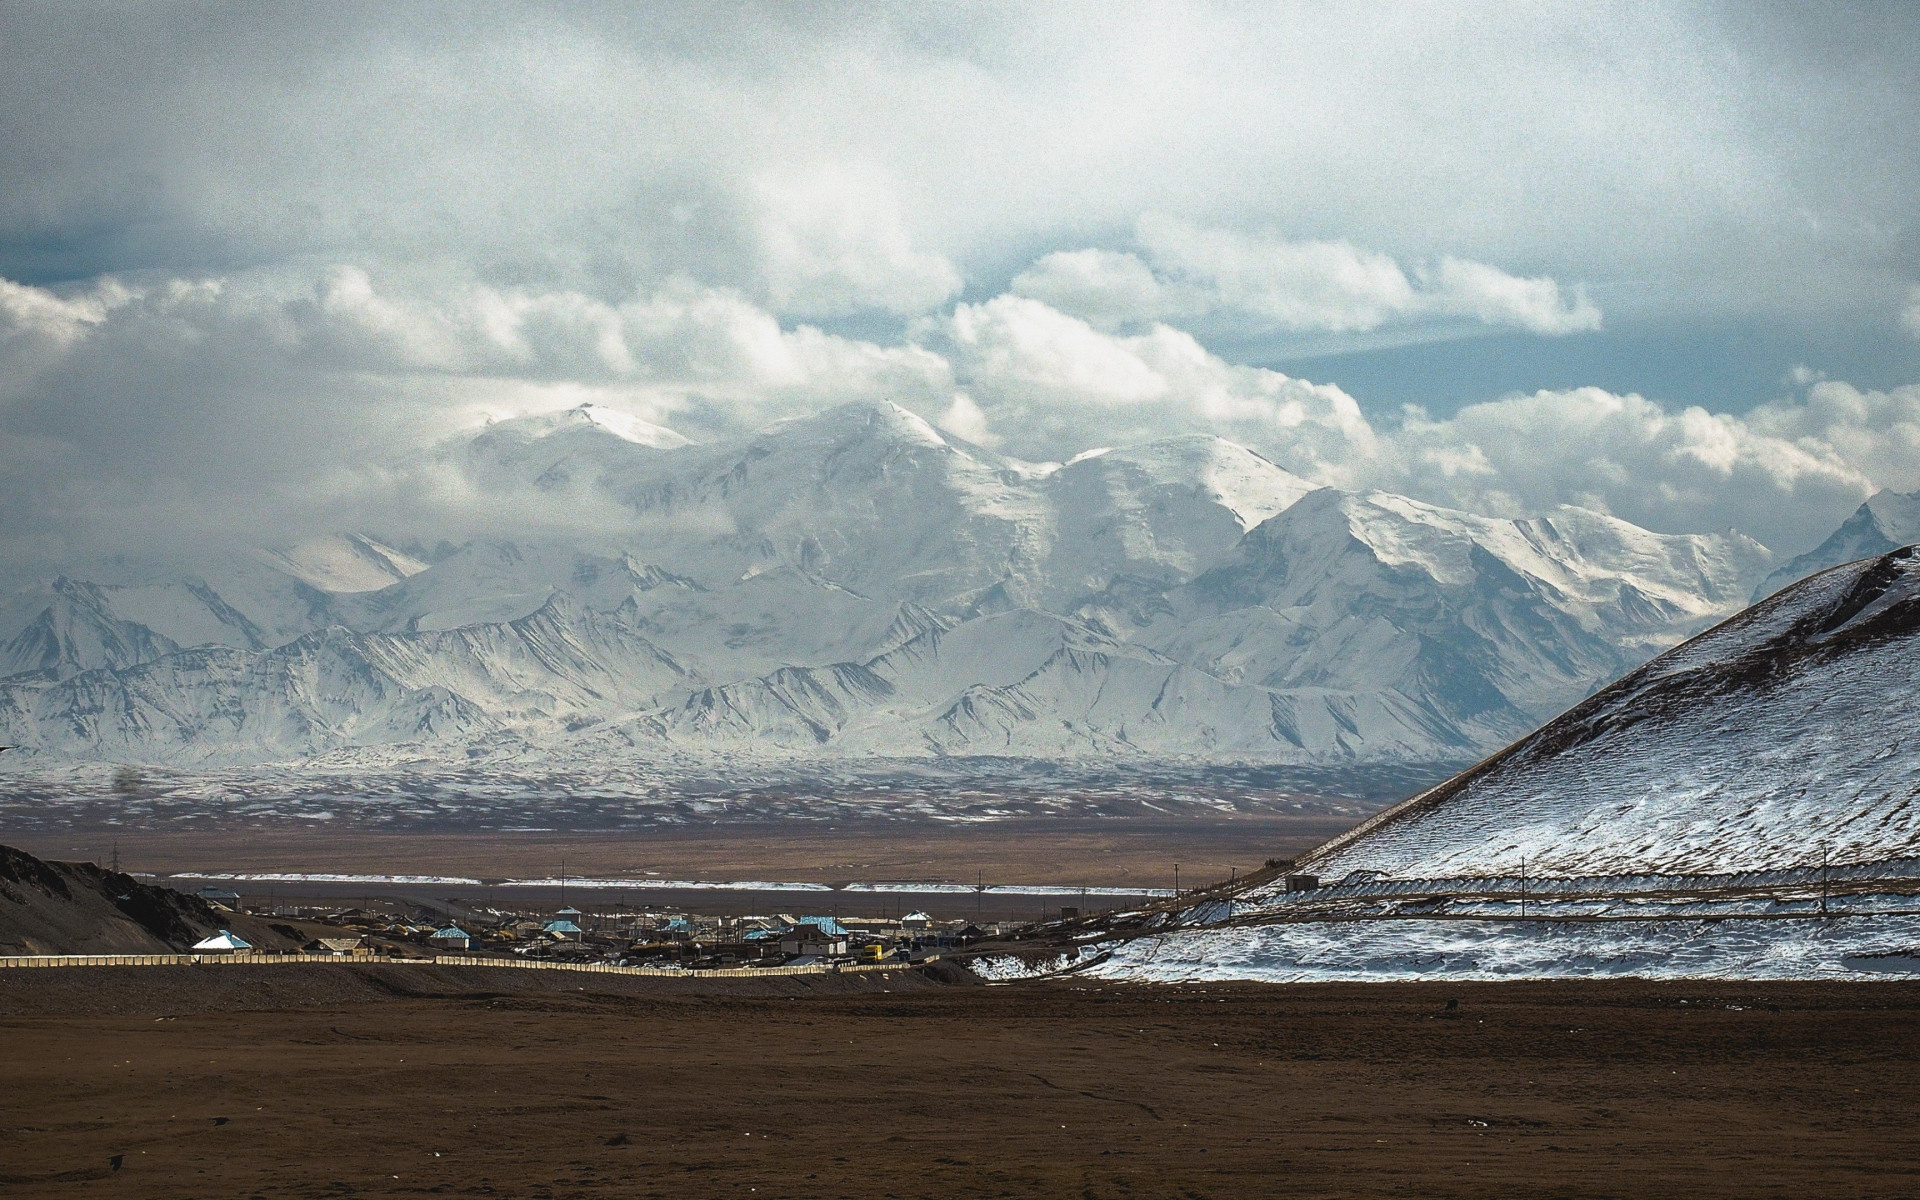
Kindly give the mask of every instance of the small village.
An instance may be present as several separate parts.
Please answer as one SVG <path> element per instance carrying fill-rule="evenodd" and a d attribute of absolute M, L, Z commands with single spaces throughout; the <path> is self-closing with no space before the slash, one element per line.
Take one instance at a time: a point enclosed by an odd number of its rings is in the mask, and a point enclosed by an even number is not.
<path fill-rule="evenodd" d="M 460 954 L 584 964 L 694 969 L 882 963 L 914 964 L 937 960 L 942 951 L 1009 934 L 1022 926 L 1014 923 L 938 920 L 922 910 L 895 917 L 844 917 L 812 914 L 712 915 L 620 905 L 588 911 L 562 902 L 552 910 L 391 899 L 338 908 L 298 903 L 249 904 L 229 889 L 208 885 L 196 894 L 216 909 L 299 925 L 274 926 L 280 933 L 302 937 L 302 951 L 313 954 L 407 957 Z M 237 934 L 224 930 L 192 947 L 198 953 L 246 953 L 255 949 Z"/>

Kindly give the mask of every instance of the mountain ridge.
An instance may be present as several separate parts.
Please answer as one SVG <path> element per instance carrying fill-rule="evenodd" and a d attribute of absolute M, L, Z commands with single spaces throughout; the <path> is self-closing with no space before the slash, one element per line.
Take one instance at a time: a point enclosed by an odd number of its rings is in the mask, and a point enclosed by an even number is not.
<path fill-rule="evenodd" d="M 429 468 L 626 517 L 593 535 L 474 539 L 426 554 L 363 534 L 315 540 L 304 550 L 227 557 L 202 575 L 111 586 L 71 580 L 8 602 L 16 628 L 0 628 L 0 733 L 36 753 L 162 761 L 265 761 L 414 738 L 428 755 L 645 753 L 647 746 L 721 755 L 769 752 L 877 756 L 1183 757 L 1306 763 L 1456 761 L 1499 744 L 1737 606 L 1772 562 L 1764 547 L 1733 534 L 1660 535 L 1572 507 L 1520 521 L 1477 516 L 1397 496 L 1323 489 L 1224 439 L 1193 435 L 1092 452 L 1066 464 L 1024 464 L 954 438 L 897 405 L 856 404 L 787 420 L 738 439 L 701 445 L 615 424 L 587 410 L 494 424 L 425 455 Z"/>

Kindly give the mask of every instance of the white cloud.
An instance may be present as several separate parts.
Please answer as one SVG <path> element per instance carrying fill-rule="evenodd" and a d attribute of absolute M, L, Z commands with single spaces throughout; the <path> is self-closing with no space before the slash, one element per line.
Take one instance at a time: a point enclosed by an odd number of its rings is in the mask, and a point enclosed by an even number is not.
<path fill-rule="evenodd" d="M 1136 234 L 1148 260 L 1131 253 L 1094 249 L 1046 254 L 1012 281 L 1013 292 L 1041 300 L 1105 329 L 1192 317 L 1209 317 L 1260 330 L 1362 333 L 1393 325 L 1463 319 L 1550 336 L 1598 330 L 1603 316 L 1579 288 L 1568 296 L 1551 277 L 1522 278 L 1483 263 L 1450 256 L 1410 273 L 1393 257 L 1340 241 L 1294 241 L 1197 226 L 1151 213 L 1139 221 Z"/>
<path fill-rule="evenodd" d="M 1391 256 L 1359 249 L 1344 241 L 1291 241 L 1198 227 L 1163 216 L 1149 215 L 1139 222 L 1138 235 L 1154 265 L 1164 274 L 1196 290 L 1214 306 L 1253 314 L 1285 329 L 1341 332 L 1368 331 L 1416 309 L 1421 304 L 1413 284 Z"/>
<path fill-rule="evenodd" d="M 946 331 L 946 350 L 971 402 L 1013 452 L 1044 458 L 1179 431 L 1206 431 L 1241 441 L 1306 477 L 1342 487 L 1377 487 L 1486 513 L 1525 516 L 1566 502 L 1594 508 L 1664 532 L 1739 528 L 1787 552 L 1806 548 L 1876 488 L 1920 489 L 1920 386 L 1881 392 L 1808 377 L 1806 395 L 1763 404 L 1741 415 L 1665 406 L 1639 395 L 1619 395 L 1596 388 L 1538 392 L 1465 407 L 1444 420 L 1414 410 L 1389 428 L 1376 428 L 1340 388 L 1225 362 L 1180 330 L 1161 323 L 1131 336 L 1106 332 L 1029 297 L 1009 296 L 957 308 Z"/>
<path fill-rule="evenodd" d="M 25 386 L 30 379 L 105 320 L 111 311 L 135 299 L 135 294 L 111 278 L 100 280 L 90 289 L 68 296 L 0 278 L 0 398 Z"/>
<path fill-rule="evenodd" d="M 1169 382 L 1137 353 L 1130 341 L 1102 333 L 1085 322 L 1033 299 L 1004 295 L 983 303 L 957 305 L 948 323 L 948 331 L 966 379 L 979 381 L 998 395 L 1044 405 L 1075 407 L 1123 407 L 1164 399 Z"/>
<path fill-rule="evenodd" d="M 1436 312 L 1471 317 L 1489 325 L 1508 325 L 1548 337 L 1601 329 L 1602 314 L 1577 286 L 1569 298 L 1554 280 L 1546 277 L 1520 278 L 1488 265 L 1447 256 L 1441 259 L 1426 289 L 1425 302 Z"/>
<path fill-rule="evenodd" d="M 1889 312 L 1920 338 L 1907 242 L 1920 175 L 1913 156 L 1852 154 L 1860 130 L 1913 128 L 1909 25 L 1839 48 L 1788 5 L 1726 22 L 1680 0 L 1628 6 L 899 6 L 860 22 L 823 20 L 801 6 L 554 7 L 460 13 L 250 6 L 178 34 L 176 14 L 149 6 L 23 8 L 0 41 L 0 255 L 16 277 L 97 281 L 46 287 L 0 281 L 0 563 L 226 522 L 320 519 L 303 497 L 353 495 L 365 467 L 487 410 L 503 415 L 589 396 L 700 435 L 857 397 L 892 397 L 959 433 L 1036 458 L 1195 428 L 1238 438 L 1315 477 L 1517 510 L 1579 498 L 1668 529 L 1739 523 L 1783 542 L 1812 536 L 1870 486 L 1915 486 L 1910 389 L 1874 392 L 1804 376 L 1798 396 L 1738 416 L 1592 391 L 1542 393 L 1375 428 L 1343 389 L 1229 362 L 1204 348 L 1271 331 L 1340 336 L 1429 325 L 1572 334 L 1615 320 L 1676 341 L 1721 317 L 1756 322 L 1776 365 L 1808 352 L 1802 330 L 1842 328 L 1880 355 Z"/>
<path fill-rule="evenodd" d="M 1360 276 L 1304 320 L 1358 322 L 1399 283 L 1371 257 L 1386 252 L 1411 284 L 1447 253 L 1535 278 L 1639 281 L 1638 305 L 1671 314 L 1832 311 L 1837 298 L 1867 310 L 1900 260 L 1917 178 L 1911 156 L 1846 154 L 1858 130 L 1910 128 L 1915 102 L 1903 35 L 1854 42 L 1838 71 L 1788 7 L 1727 22 L 1680 0 L 1631 6 L 1140 6 L 1120 12 L 1020 3 L 962 14 L 915 5 L 856 22 L 825 21 L 801 6 L 633 12 L 560 6 L 527 13 L 251 8 L 181 38 L 160 9 L 53 6 L 21 13 L 0 53 L 0 112 L 36 116 L 0 123 L 0 238 L 15 269 L 74 276 L 141 263 L 191 275 L 227 262 L 461 260 L 494 281 L 615 298 L 679 274 L 750 295 L 787 317 L 822 318 L 861 308 L 917 314 L 940 305 L 959 278 L 990 287 L 1025 258 L 1091 245 L 1152 211 L 1201 229 L 1279 230 L 1289 239 L 1274 268 Z"/>
<path fill-rule="evenodd" d="M 1744 415 L 1746 426 L 1766 436 L 1830 454 L 1856 472 L 1865 486 L 1920 492 L 1920 384 L 1882 390 L 1860 389 L 1841 381 L 1819 381 L 1809 389 L 1805 402 L 1777 402 L 1760 406 Z"/>
<path fill-rule="evenodd" d="M 986 416 L 982 409 L 965 393 L 956 393 L 951 403 L 940 415 L 935 423 L 947 432 L 974 444 L 996 449 L 1003 441 L 990 431 Z"/>
<path fill-rule="evenodd" d="M 915 248 L 906 230 L 898 204 L 882 182 L 871 173 L 820 171 L 800 181 L 760 182 L 762 265 L 768 296 L 775 311 L 798 317 L 834 317 L 871 309 L 912 316 L 937 308 L 961 289 L 961 276 L 944 256 Z"/>
<path fill-rule="evenodd" d="M 90 291 L 71 297 L 62 297 L 49 290 L 0 279 L 0 345 L 18 339 L 39 338 L 58 344 L 69 344 L 106 318 L 108 312 L 131 298 L 131 293 L 114 280 L 103 280 Z"/>
<path fill-rule="evenodd" d="M 1523 515 L 1563 502 L 1588 506 L 1661 531 L 1691 531 L 1736 526 L 1778 549 L 1796 553 L 1824 536 L 1850 509 L 1877 488 L 1920 489 L 1920 386 L 1865 393 L 1844 383 L 1815 383 L 1805 400 L 1779 400 L 1737 416 L 1689 406 L 1675 411 L 1638 395 L 1619 395 L 1595 388 L 1540 392 L 1467 407 L 1441 421 L 1416 413 L 1385 438 L 1385 453 L 1369 468 L 1376 485 L 1483 512 Z"/>
<path fill-rule="evenodd" d="M 1920 489 L 1920 386 L 1872 391 L 1802 373 L 1799 393 L 1734 416 L 1590 388 L 1505 397 L 1435 420 L 1418 411 L 1380 428 L 1342 388 L 1226 361 L 1164 320 L 1117 333 L 1029 296 L 1006 294 L 919 321 L 909 339 L 888 344 L 782 323 L 739 291 L 674 278 L 613 303 L 574 290 L 490 287 L 456 273 L 394 272 L 348 265 L 119 286 L 109 281 L 65 293 L 0 285 L 0 365 L 7 368 L 0 548 L 13 562 L 57 566 L 66 554 L 234 538 L 263 542 L 381 504 L 417 504 L 452 521 L 459 496 L 441 491 L 403 501 L 379 466 L 464 424 L 594 400 L 702 437 L 853 399 L 895 399 L 963 438 L 1029 459 L 1064 459 L 1088 448 L 1201 431 L 1239 440 L 1307 478 L 1342 487 L 1380 487 L 1474 510 L 1520 515 L 1568 502 L 1592 506 L 1662 531 L 1740 527 L 1789 552 L 1811 544 L 1874 488 Z M 1035 265 L 1035 277 L 1094 285 L 1130 270 L 1107 255 L 1065 255 Z M 510 520 L 511 509 L 474 500 L 474 510 Z"/>
<path fill-rule="evenodd" d="M 504 289 L 477 284 L 460 273 L 384 272 L 348 264 L 309 269 L 279 268 L 202 280 L 157 280 L 129 290 L 107 281 L 69 297 L 15 284 L 0 284 L 0 386 L 6 429 L 0 445 L 0 557 L 13 570 L 57 570 L 76 556 L 124 552 L 161 554 L 225 539 L 251 545 L 327 528 L 386 505 L 384 520 L 468 520 L 448 508 L 459 496 L 440 488 L 407 499 L 381 467 L 464 425 L 593 400 L 699 435 L 748 427 L 851 399 L 895 398 L 924 409 L 956 392 L 947 360 L 921 347 L 843 338 L 806 325 L 788 328 L 739 293 L 675 278 L 614 304 L 569 290 Z"/>
<path fill-rule="evenodd" d="M 1346 478 L 1351 466 L 1371 453 L 1374 434 L 1352 397 L 1335 387 L 1292 378 L 1274 371 L 1225 363 L 1184 332 L 1161 323 L 1130 337 L 1108 333 L 1029 297 L 1003 295 L 981 304 L 959 304 L 943 330 L 956 374 L 1014 452 L 1033 457 L 1064 457 L 1090 446 L 1187 431 L 1213 432 L 1271 449 L 1287 467 L 1331 483 Z"/>
<path fill-rule="evenodd" d="M 1056 251 L 1041 257 L 1011 280 L 1010 292 L 1040 301 L 1060 311 L 1070 313 L 1102 329 L 1113 329 L 1130 324 L 1180 315 L 1182 304 L 1139 257 L 1134 254 L 1097 249 Z"/>

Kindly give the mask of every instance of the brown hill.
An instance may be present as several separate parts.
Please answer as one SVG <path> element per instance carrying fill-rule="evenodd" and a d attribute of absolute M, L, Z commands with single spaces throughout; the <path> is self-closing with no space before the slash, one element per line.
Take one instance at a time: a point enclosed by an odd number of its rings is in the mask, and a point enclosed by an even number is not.
<path fill-rule="evenodd" d="M 177 952 L 222 929 L 229 929 L 260 950 L 296 949 L 303 938 L 298 929 L 219 909 L 199 898 L 168 888 L 150 885 L 91 863 L 49 862 L 0 844 L 0 955 Z"/>

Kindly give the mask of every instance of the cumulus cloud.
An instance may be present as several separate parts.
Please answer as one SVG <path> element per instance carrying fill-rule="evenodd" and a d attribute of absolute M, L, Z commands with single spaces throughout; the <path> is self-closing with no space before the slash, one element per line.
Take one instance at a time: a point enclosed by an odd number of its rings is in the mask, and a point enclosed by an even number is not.
<path fill-rule="evenodd" d="M 1225 360 L 1170 322 L 1119 333 L 1025 295 L 1005 294 L 920 320 L 904 340 L 888 343 L 784 324 L 740 292 L 675 278 L 612 303 L 575 291 L 493 287 L 461 274 L 395 274 L 337 265 L 126 285 L 108 279 L 63 293 L 15 284 L 0 285 L 0 416 L 8 433 L 0 465 L 10 483 L 0 507 L 9 558 L 57 568 L 62 555 L 214 542 L 256 543 L 360 520 L 396 528 L 393 509 L 418 509 L 410 520 L 469 527 L 487 513 L 511 520 L 512 505 L 396 477 L 392 466 L 462 426 L 594 401 L 703 438 L 852 399 L 895 399 L 970 442 L 1036 461 L 1174 433 L 1209 432 L 1247 444 L 1297 473 L 1330 486 L 1383 488 L 1482 512 L 1518 515 L 1575 502 L 1663 531 L 1740 527 L 1785 550 L 1804 548 L 1875 488 L 1920 489 L 1920 386 L 1873 391 L 1799 370 L 1794 394 L 1737 415 L 1586 388 L 1511 396 L 1436 418 L 1416 408 L 1382 424 L 1341 387 Z M 1085 255 L 1083 277 L 1097 278 L 1101 257 Z"/>
<path fill-rule="evenodd" d="M 192 18 L 139 6 L 43 6 L 13 13 L 0 56 L 0 274 L 63 279 L 146 266 L 188 275 L 305 255 L 351 260 L 461 258 L 499 281 L 574 288 L 610 299 L 675 273 L 754 294 L 778 314 L 812 320 L 853 307 L 927 312 L 960 277 L 993 290 L 1025 260 L 1099 243 L 1087 230 L 1126 230 L 1142 212 L 1166 212 L 1199 229 L 1282 230 L 1310 264 L 1348 240 L 1363 285 L 1328 311 L 1365 316 L 1373 253 L 1390 252 L 1410 279 L 1448 254 L 1552 279 L 1658 279 L 1641 303 L 1672 312 L 1830 309 L 1900 264 L 1917 171 L 1908 156 L 1848 154 L 1860 130 L 1912 127 L 1911 18 L 1880 16 L 1897 29 L 1850 45 L 1840 71 L 1790 8 L 1730 20 L 1680 0 L 1628 7 L 1143 6 L 1126 10 L 1018 3 L 964 13 L 900 7 L 858 22 L 827 20 L 805 6 L 531 7 L 522 11 L 230 8 Z"/>
<path fill-rule="evenodd" d="M 1138 334 L 1112 333 L 1025 296 L 1005 295 L 984 303 L 958 305 L 937 341 L 965 389 L 964 429 L 950 412 L 945 426 L 977 441 L 989 427 L 1010 451 L 1032 457 L 1061 457 L 1084 448 L 1179 432 L 1209 432 L 1245 443 L 1303 476 L 1333 486 L 1381 488 L 1483 513 L 1518 516 L 1576 503 L 1658 530 L 1676 532 L 1738 528 L 1777 548 L 1795 553 L 1823 537 L 1853 507 L 1879 487 L 1920 491 L 1920 386 L 1871 391 L 1806 372 L 1797 379 L 1802 392 L 1734 415 L 1593 388 L 1537 392 L 1469 406 L 1441 419 L 1414 408 L 1385 423 L 1370 421 L 1350 395 L 1333 385 L 1224 361 L 1177 328 L 1159 323 Z"/>
<path fill-rule="evenodd" d="M 1294 241 L 1193 225 L 1152 213 L 1139 222 L 1136 235 L 1145 255 L 1096 249 L 1051 252 L 1014 278 L 1011 288 L 1109 330 L 1159 320 L 1212 317 L 1257 330 L 1363 333 L 1390 325 L 1462 319 L 1551 337 L 1600 329 L 1603 315 L 1578 286 L 1568 293 L 1551 277 L 1522 278 L 1487 264 L 1448 255 L 1410 271 L 1389 255 L 1359 248 L 1347 241 Z"/>
<path fill-rule="evenodd" d="M 1192 310 L 1190 300 L 1175 294 L 1136 254 L 1099 249 L 1053 251 L 1032 263 L 1012 279 L 1011 293 L 1041 301 L 1062 312 L 1070 313 L 1102 329 L 1114 329 L 1125 325 L 1176 316 Z"/>
<path fill-rule="evenodd" d="M 894 398 L 967 439 L 1029 458 L 1062 458 L 1092 446 L 1197 429 L 1233 437 L 1316 479 L 1511 511 L 1575 499 L 1666 529 L 1741 524 L 1792 549 L 1873 486 L 1912 486 L 1911 390 L 1853 388 L 1838 379 L 1898 380 L 1915 343 L 1885 337 L 1889 311 L 1920 337 L 1907 230 L 1920 173 L 1910 156 L 1852 154 L 1860 130 L 1907 130 L 1920 118 L 1907 15 L 1839 52 L 1788 8 L 1709 18 L 1686 2 L 1623 8 L 1243 6 L 900 8 L 851 24 L 791 6 L 447 10 L 44 6 L 11 13 L 0 47 L 0 546 L 7 566 L 57 567 L 77 555 L 341 521 L 366 506 L 459 508 L 453 497 L 402 497 L 381 481 L 381 465 L 468 423 L 594 399 L 702 438 L 853 398 Z M 1246 364 L 1292 342 L 1352 350 L 1383 330 L 1500 330 L 1551 338 L 1599 329 L 1685 341 L 1694 322 L 1739 319 L 1761 329 L 1766 375 L 1817 354 L 1790 399 L 1726 414 L 1631 376 L 1649 397 L 1570 389 L 1369 421 L 1335 359 L 1295 376 Z M 1846 328 L 1880 356 L 1863 376 L 1803 332 Z"/>
<path fill-rule="evenodd" d="M 67 296 L 0 278 L 0 363 L 6 368 L 0 376 L 0 397 L 24 386 L 40 371 L 107 318 L 109 312 L 135 298 L 133 293 L 112 279 L 99 280 L 92 288 Z"/>
<path fill-rule="evenodd" d="M 934 422 L 943 430 L 973 444 L 995 449 L 1004 444 L 1004 440 L 991 432 L 984 411 L 966 393 L 956 393 L 952 401 Z"/>
<path fill-rule="evenodd" d="M 68 296 L 16 284 L 0 286 L 0 495 L 0 554 L 15 571 L 55 571 L 81 558 L 120 553 L 187 554 L 214 544 L 253 545 L 374 520 L 385 529 L 437 520 L 465 526 L 487 506 L 442 488 L 401 490 L 391 469 L 437 439 L 489 417 L 510 417 L 593 401 L 709 437 L 850 399 L 897 397 L 924 407 L 956 390 L 947 360 L 918 346 L 849 339 L 806 325 L 787 327 L 739 293 L 675 278 L 613 304 L 576 292 L 497 288 L 454 273 L 386 276 L 351 264 L 304 269 L 280 268 L 200 280 L 157 280 L 131 288 L 107 280 Z"/>
<path fill-rule="evenodd" d="M 1599 330 L 1603 321 L 1600 310 L 1587 299 L 1584 289 L 1577 286 L 1565 295 L 1557 282 L 1547 277 L 1520 278 L 1483 263 L 1445 256 L 1424 280 L 1424 306 L 1440 314 L 1467 316 L 1490 325 L 1506 325 L 1549 336 Z"/>
<path fill-rule="evenodd" d="M 1920 487 L 1920 458 L 1906 457 L 1920 432 L 1920 388 L 1864 394 L 1843 384 L 1822 383 L 1804 400 L 1779 401 L 1737 416 L 1688 406 L 1675 411 L 1639 395 L 1619 395 L 1595 388 L 1540 392 L 1469 406 L 1441 421 L 1414 412 L 1388 436 L 1386 451 L 1372 469 L 1377 485 L 1481 512 L 1519 516 L 1571 502 L 1662 531 L 1697 531 L 1736 526 L 1774 547 L 1797 552 L 1831 531 L 1838 519 L 1878 487 Z"/>
<path fill-rule="evenodd" d="M 1335 386 L 1223 361 L 1179 329 L 1160 323 L 1139 334 L 1112 334 L 1028 297 L 1009 295 L 955 309 L 940 342 L 967 394 L 968 437 L 989 426 L 1014 453 L 1041 458 L 1173 432 L 1209 432 L 1245 443 L 1306 478 L 1335 486 L 1381 488 L 1483 513 L 1521 516 L 1569 503 L 1594 508 L 1654 529 L 1673 532 L 1738 528 L 1776 547 L 1796 552 L 1822 537 L 1854 506 L 1879 487 L 1920 490 L 1920 386 L 1875 391 L 1806 376 L 1803 393 L 1730 415 L 1591 388 L 1536 392 L 1468 406 L 1440 419 L 1415 408 L 1384 424 L 1368 420 L 1352 396 Z"/>
<path fill-rule="evenodd" d="M 1066 456 L 1092 445 L 1147 438 L 1171 432 L 1206 431 L 1264 447 L 1289 468 L 1329 483 L 1349 480 L 1354 467 L 1374 452 L 1374 434 L 1355 400 L 1339 388 L 1295 379 L 1275 371 L 1227 363 L 1208 351 L 1188 333 L 1160 323 L 1140 334 L 1123 336 L 1105 332 L 1032 298 L 1008 294 L 980 304 L 959 304 L 940 330 L 955 373 L 1010 451 L 1032 457 Z"/>
<path fill-rule="evenodd" d="M 1388 255 L 1361 250 L 1346 242 L 1312 241 L 1295 242 L 1267 236 L 1248 236 L 1231 230 L 1200 228 L 1171 218 L 1150 216 L 1139 222 L 1138 235 L 1154 265 L 1205 303 L 1249 314 L 1288 329 L 1342 332 L 1371 330 L 1417 307 L 1418 293 L 1399 265 Z"/>
<path fill-rule="evenodd" d="M 797 317 L 835 317 L 871 308 L 900 315 L 918 315 L 941 305 L 961 289 L 961 276 L 945 256 L 916 248 L 904 226 L 899 206 L 882 181 L 869 174 L 827 170 L 800 181 L 761 181 L 763 268 L 767 293 L 774 310 Z"/>

